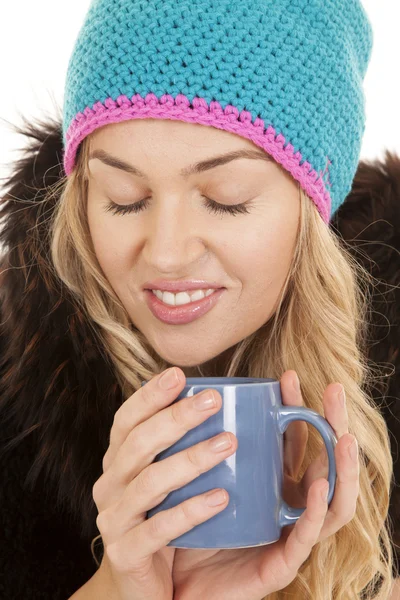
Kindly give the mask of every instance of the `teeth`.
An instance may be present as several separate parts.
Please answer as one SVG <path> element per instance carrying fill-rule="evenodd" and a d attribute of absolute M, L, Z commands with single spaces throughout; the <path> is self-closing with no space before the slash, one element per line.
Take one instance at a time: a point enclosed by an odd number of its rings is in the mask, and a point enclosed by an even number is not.
<path fill-rule="evenodd" d="M 187 304 L 191 302 L 197 301 L 212 294 L 216 290 L 212 289 L 204 290 L 199 289 L 194 291 L 189 294 L 188 292 L 180 292 L 176 294 L 169 292 L 163 292 L 160 290 L 151 290 L 160 300 L 169 305 L 174 306 L 182 305 Z"/>

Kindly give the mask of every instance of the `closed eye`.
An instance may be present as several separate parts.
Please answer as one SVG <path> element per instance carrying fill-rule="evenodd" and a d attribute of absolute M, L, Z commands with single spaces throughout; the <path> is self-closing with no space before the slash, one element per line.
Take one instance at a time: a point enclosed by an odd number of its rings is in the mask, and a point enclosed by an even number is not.
<path fill-rule="evenodd" d="M 248 202 L 235 205 L 225 205 L 218 203 L 207 197 L 203 196 L 206 208 L 211 212 L 217 214 L 229 214 L 233 215 L 240 214 L 247 214 L 250 212 L 248 208 Z M 106 205 L 105 210 L 110 212 L 113 214 L 123 214 L 138 213 L 145 208 L 146 208 L 148 199 L 146 198 L 135 203 L 127 205 L 120 205 L 111 201 Z"/>

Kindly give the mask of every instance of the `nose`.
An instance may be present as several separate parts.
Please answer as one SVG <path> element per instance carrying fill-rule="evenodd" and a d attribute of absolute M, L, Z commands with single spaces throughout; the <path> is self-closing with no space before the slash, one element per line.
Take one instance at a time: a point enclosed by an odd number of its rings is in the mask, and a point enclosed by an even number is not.
<path fill-rule="evenodd" d="M 150 271 L 160 275 L 172 273 L 179 277 L 182 273 L 191 274 L 195 271 L 189 265 L 196 265 L 208 254 L 207 235 L 205 227 L 201 225 L 200 220 L 194 215 L 194 211 L 185 202 L 185 198 L 164 198 L 164 200 L 159 200 L 157 208 L 149 212 L 144 222 L 142 253 L 146 263 L 150 267 Z"/>

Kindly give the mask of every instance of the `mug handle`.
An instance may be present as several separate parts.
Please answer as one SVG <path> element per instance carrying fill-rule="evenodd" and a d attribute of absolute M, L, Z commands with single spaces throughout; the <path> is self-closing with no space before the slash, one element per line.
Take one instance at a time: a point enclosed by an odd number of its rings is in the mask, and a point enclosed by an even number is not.
<path fill-rule="evenodd" d="M 299 420 L 305 421 L 311 424 L 318 430 L 322 437 L 327 451 L 329 463 L 329 471 L 328 475 L 329 489 L 327 501 L 329 505 L 333 497 L 336 483 L 336 466 L 334 450 L 337 443 L 337 439 L 333 429 L 325 418 L 315 411 L 304 407 L 282 405 L 278 407 L 278 426 L 280 433 L 284 433 L 291 422 Z M 290 506 L 282 499 L 282 503 L 279 513 L 279 523 L 280 527 L 294 524 L 305 510 L 305 508 L 294 508 Z"/>

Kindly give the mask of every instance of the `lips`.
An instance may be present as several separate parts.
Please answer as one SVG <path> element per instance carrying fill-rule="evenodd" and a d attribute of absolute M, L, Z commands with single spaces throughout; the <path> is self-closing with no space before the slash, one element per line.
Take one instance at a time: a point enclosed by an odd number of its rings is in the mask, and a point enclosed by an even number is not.
<path fill-rule="evenodd" d="M 193 321 L 199 318 L 211 310 L 217 303 L 225 291 L 225 287 L 221 289 L 216 289 L 216 291 L 200 300 L 183 305 L 175 306 L 168 305 L 161 301 L 157 297 L 152 291 L 146 290 L 145 295 L 146 301 L 151 311 L 156 318 L 165 323 L 172 324 L 185 324 Z"/>

